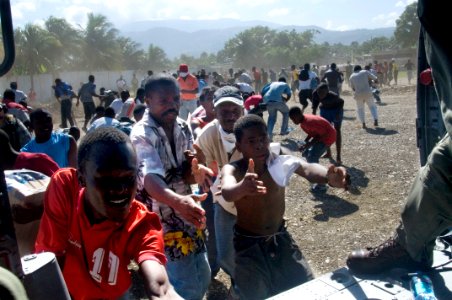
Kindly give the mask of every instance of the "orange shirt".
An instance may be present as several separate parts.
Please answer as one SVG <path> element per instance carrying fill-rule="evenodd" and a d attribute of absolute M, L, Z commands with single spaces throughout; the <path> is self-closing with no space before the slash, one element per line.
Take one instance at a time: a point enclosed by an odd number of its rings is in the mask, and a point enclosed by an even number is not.
<path fill-rule="evenodd" d="M 187 100 L 193 100 L 197 98 L 198 86 L 198 81 L 196 77 L 191 74 L 189 74 L 184 78 L 183 78 L 179 76 L 177 79 L 180 89 L 180 97 L 182 101 Z M 196 91 L 193 93 L 186 93 L 182 91 L 184 90 L 189 90 Z"/>
<path fill-rule="evenodd" d="M 129 215 L 123 223 L 118 223 L 108 220 L 92 225 L 85 214 L 84 202 L 84 188 L 79 187 L 76 170 L 72 168 L 63 168 L 56 172 L 52 177 L 46 192 L 44 203 L 44 211 L 35 247 L 36 252 L 48 251 L 65 257 L 63 273 L 66 284 L 73 299 L 116 299 L 125 293 L 131 284 L 130 274 L 127 267 L 132 258 L 139 264 L 145 260 L 155 260 L 162 264 L 166 263 L 164 248 L 162 227 L 158 217 L 155 213 L 149 212 L 145 206 L 136 200 L 132 202 Z"/>

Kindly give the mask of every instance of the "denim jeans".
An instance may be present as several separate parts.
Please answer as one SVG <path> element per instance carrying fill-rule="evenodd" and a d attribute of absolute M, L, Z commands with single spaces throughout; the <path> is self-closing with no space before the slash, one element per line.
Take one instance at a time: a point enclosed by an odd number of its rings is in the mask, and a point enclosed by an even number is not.
<path fill-rule="evenodd" d="M 219 261 L 217 253 L 216 238 L 214 216 L 215 218 L 215 212 L 213 200 L 213 196 L 211 191 L 209 191 L 207 198 L 200 203 L 202 207 L 205 211 L 207 235 L 206 242 L 208 259 L 211 271 L 212 278 L 217 274 L 220 268 Z"/>
<path fill-rule="evenodd" d="M 233 228 L 235 224 L 236 220 L 236 216 L 231 214 L 224 209 L 220 204 L 216 203 L 214 204 L 215 216 L 215 228 L 217 245 L 217 250 L 218 260 L 221 268 L 234 280 L 234 270 L 235 266 L 234 259 L 235 259 L 234 254 L 233 238 L 234 234 Z"/>
<path fill-rule="evenodd" d="M 210 281 L 210 269 L 207 258 L 207 252 L 201 252 L 203 253 L 192 254 L 173 261 L 168 260 L 167 265 L 167 270 L 170 282 L 174 287 L 175 291 L 184 299 L 191 300 L 201 300 L 207 291 Z"/>
<path fill-rule="evenodd" d="M 308 163 L 319 163 L 319 160 L 322 155 L 326 152 L 327 148 L 327 147 L 324 143 L 318 142 L 317 142 L 309 148 L 304 151 L 303 156 L 305 156 Z"/>
<path fill-rule="evenodd" d="M 195 100 L 181 100 L 180 103 L 179 113 L 179 117 L 185 120 L 187 120 L 188 116 L 189 113 L 193 113 L 194 111 L 197 107 L 197 99 L 193 99 Z"/>
<path fill-rule="evenodd" d="M 286 103 L 280 102 L 276 102 L 272 101 L 267 103 L 268 118 L 267 122 L 269 139 L 270 138 L 271 140 L 273 135 L 273 131 L 277 118 L 277 113 L 278 111 L 282 113 L 283 117 L 280 134 L 283 134 L 287 132 L 288 128 L 289 113 L 289 109 Z"/>

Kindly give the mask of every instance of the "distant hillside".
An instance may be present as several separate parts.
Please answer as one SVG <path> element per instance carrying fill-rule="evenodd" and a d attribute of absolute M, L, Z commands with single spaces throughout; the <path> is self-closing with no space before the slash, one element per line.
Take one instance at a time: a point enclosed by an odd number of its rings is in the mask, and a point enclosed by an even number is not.
<path fill-rule="evenodd" d="M 336 31 L 328 30 L 315 26 L 284 26 L 270 22 L 260 21 L 240 21 L 228 19 L 222 19 L 220 20 L 182 20 L 160 21 L 144 21 L 127 24 L 120 28 L 122 35 L 128 37 L 137 42 L 146 50 L 151 43 L 161 48 L 166 52 L 169 58 L 177 57 L 184 53 L 189 55 L 198 56 L 203 52 L 211 53 L 215 53 L 222 49 L 226 41 L 232 38 L 240 32 L 255 26 L 261 25 L 278 30 L 294 30 L 301 32 L 311 29 L 317 30 L 321 33 L 315 35 L 315 42 L 320 44 L 326 42 L 331 44 L 340 43 L 348 45 L 355 41 L 361 43 L 375 37 L 392 37 L 395 27 L 375 29 L 361 29 L 346 31 Z"/>

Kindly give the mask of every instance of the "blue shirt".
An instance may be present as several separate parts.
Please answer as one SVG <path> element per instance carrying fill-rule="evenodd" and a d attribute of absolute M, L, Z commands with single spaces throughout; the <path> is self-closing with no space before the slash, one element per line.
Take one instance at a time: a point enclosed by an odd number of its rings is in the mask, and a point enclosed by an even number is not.
<path fill-rule="evenodd" d="M 57 163 L 60 168 L 69 167 L 68 154 L 70 147 L 70 140 L 69 135 L 62 133 L 53 132 L 49 140 L 43 143 L 37 143 L 34 138 L 21 148 L 20 152 L 44 153 L 48 155 Z"/>
<path fill-rule="evenodd" d="M 263 99 L 264 103 L 273 102 L 283 102 L 285 101 L 281 98 L 283 94 L 287 94 L 287 98 L 291 96 L 291 89 L 289 85 L 285 82 L 272 82 L 269 87 L 268 89 L 263 96 Z"/>
<path fill-rule="evenodd" d="M 95 94 L 96 85 L 95 84 L 91 82 L 88 82 L 83 84 L 79 91 L 79 94 L 81 102 L 94 102 L 93 98 L 93 94 Z"/>

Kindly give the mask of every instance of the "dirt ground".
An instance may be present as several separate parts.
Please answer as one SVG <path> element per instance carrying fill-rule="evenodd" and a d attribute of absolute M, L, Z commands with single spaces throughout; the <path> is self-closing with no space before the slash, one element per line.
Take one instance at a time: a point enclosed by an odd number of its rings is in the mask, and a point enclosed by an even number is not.
<path fill-rule="evenodd" d="M 309 192 L 309 183 L 303 178 L 294 176 L 286 192 L 286 216 L 289 230 L 302 250 L 316 276 L 332 271 L 345 265 L 345 259 L 350 251 L 359 247 L 377 245 L 392 235 L 398 223 L 400 210 L 404 202 L 411 184 L 419 167 L 419 157 L 416 141 L 415 129 L 416 109 L 415 86 L 409 86 L 403 82 L 399 86 L 382 88 L 381 96 L 383 103 L 378 108 L 380 127 L 375 128 L 367 106 L 366 111 L 367 129 L 362 129 L 356 118 L 355 103 L 346 85 L 342 94 L 345 101 L 344 121 L 342 126 L 343 144 L 342 161 L 352 179 L 352 186 L 349 192 L 331 188 L 324 194 L 313 194 Z M 221 270 L 210 287 L 205 299 L 215 300 L 227 298 L 227 291 L 230 285 L 228 278 Z M 295 141 L 306 137 L 299 127 L 286 136 L 275 135 L 274 140 L 288 146 L 293 146 Z M 135 278 L 132 299 L 146 299 L 136 273 L 132 272 Z M 75 111 L 81 128 L 82 107 Z M 279 132 L 281 115 L 273 132 Z M 299 105 L 295 100 L 290 100 L 288 106 Z M 332 161 L 322 159 L 320 164 L 327 165 Z M 335 157 L 335 149 L 333 145 L 332 152 Z"/>

